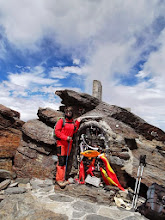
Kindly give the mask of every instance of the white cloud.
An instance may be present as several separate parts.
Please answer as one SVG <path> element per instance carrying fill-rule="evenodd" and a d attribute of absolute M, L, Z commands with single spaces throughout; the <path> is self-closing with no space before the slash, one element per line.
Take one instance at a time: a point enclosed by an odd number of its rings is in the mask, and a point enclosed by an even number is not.
<path fill-rule="evenodd" d="M 165 93 L 162 91 L 154 87 L 155 88 L 149 88 L 149 83 L 139 83 L 138 85 L 132 86 L 116 86 L 111 83 L 111 84 L 104 82 L 104 90 L 103 88 L 104 95 L 103 97 L 105 102 L 123 107 L 124 108 L 131 108 L 131 111 L 146 121 L 151 124 L 159 127 L 165 130 L 164 120 L 165 116 L 164 107 Z"/>
<path fill-rule="evenodd" d="M 1 93 L 0 99 L 0 103 L 6 106 L 19 112 L 20 112 L 21 116 L 21 120 L 26 121 L 28 120 L 37 118 L 37 112 L 39 107 L 44 107 L 42 108 L 50 107 L 56 110 L 57 110 L 60 104 L 60 101 L 56 98 L 54 93 L 55 91 L 56 90 L 52 91 L 52 94 L 45 100 L 43 96 L 39 95 L 34 95 L 28 98 L 19 97 L 19 95 L 23 96 L 24 95 L 24 91 L 19 91 L 19 89 L 13 89 L 12 95 L 11 92 L 11 87 L 7 87 L 6 85 L 2 84 L 0 84 L 0 95 Z"/>
<path fill-rule="evenodd" d="M 56 82 L 55 80 L 43 78 L 44 77 L 34 76 L 34 74 L 24 73 L 22 74 L 10 74 L 8 77 L 10 81 L 12 84 L 22 86 L 26 88 L 30 88 L 32 85 L 33 84 L 43 85 L 48 84 L 48 85 Z"/>
<path fill-rule="evenodd" d="M 50 73 L 49 71 L 49 76 L 53 78 L 63 79 L 67 77 L 69 75 L 67 71 L 66 73 L 62 67 L 52 67 Z"/>
<path fill-rule="evenodd" d="M 81 68 L 76 66 L 67 66 L 63 68 L 63 71 L 69 73 L 75 73 L 79 75 L 81 75 L 83 73 Z"/>
<path fill-rule="evenodd" d="M 61 101 L 58 96 L 55 95 L 55 91 L 57 90 L 66 89 L 72 89 L 75 91 L 80 92 L 80 90 L 79 88 L 59 87 L 51 87 L 53 86 L 47 87 L 42 87 L 42 92 L 46 93 L 48 94 L 48 98 L 46 100 L 43 96 L 39 95 L 34 95 L 28 99 L 22 98 L 19 97 L 17 91 L 15 90 L 16 95 L 10 96 L 10 94 L 9 89 L 4 86 L 2 88 L 2 84 L 1 83 L 0 90 L 0 95 L 1 93 L 0 99 L 0 103 L 6 106 L 19 112 L 20 112 L 21 118 L 21 120 L 26 121 L 37 118 L 37 112 L 39 108 L 40 107 L 45 108 L 49 107 L 55 110 L 58 110 L 60 105 Z"/>
<path fill-rule="evenodd" d="M 109 41 L 110 38 L 112 42 L 120 41 L 121 42 L 129 40 L 130 36 L 139 31 L 152 22 L 154 17 L 154 9 L 159 1 L 151 0 L 149 5 L 146 0 L 139 0 L 135 8 L 135 2 L 128 0 L 123 3 L 121 0 L 117 1 L 115 0 L 111 1 L 107 0 L 97 1 L 72 0 L 68 1 L 64 0 L 58 1 L 48 0 L 36 0 L 35 2 L 26 0 L 22 1 L 16 0 L 14 2 L 9 0 L 4 1 L 0 0 L 0 6 L 2 14 L 1 19 L 1 23 L 5 29 L 6 34 L 9 40 L 14 44 L 21 47 L 28 47 L 32 45 L 36 48 L 36 42 L 43 37 L 46 33 L 52 35 L 53 35 L 55 41 L 66 47 L 75 47 L 77 45 L 92 43 L 93 45 L 92 39 L 95 41 Z"/>
<path fill-rule="evenodd" d="M 10 87 L 11 90 L 30 89 L 34 89 L 35 86 L 44 85 L 56 84 L 58 81 L 59 80 L 50 79 L 52 78 L 47 78 L 45 73 L 44 72 L 44 68 L 41 66 L 37 66 L 35 67 L 29 71 L 29 68 L 23 67 L 25 68 L 20 68 L 24 70 L 27 69 L 26 73 L 25 71 L 18 73 L 8 73 L 8 81 L 4 81 L 4 82 L 6 85 L 6 86 Z"/>
<path fill-rule="evenodd" d="M 79 65 L 80 63 L 80 59 L 75 59 L 77 58 L 73 59 L 73 64 Z"/>
<path fill-rule="evenodd" d="M 164 29 L 157 40 L 159 44 L 159 49 L 153 52 L 149 55 L 148 59 L 143 68 L 143 72 L 144 71 L 151 74 L 156 77 L 161 77 L 165 80 L 165 48 L 165 27 Z"/>
<path fill-rule="evenodd" d="M 42 90 L 44 93 L 53 94 L 54 97 L 55 91 L 59 90 L 63 90 L 67 89 L 72 90 L 79 92 L 81 92 L 80 88 L 74 87 L 65 87 L 61 85 L 62 86 L 58 85 L 55 87 L 51 86 L 47 87 L 42 87 Z"/>
<path fill-rule="evenodd" d="M 131 0 L 111 0 L 102 0 L 98 1 L 90 0 L 62 0 L 58 1 L 50 0 L 39 0 L 31 1 L 27 0 L 21 1 L 17 0 L 13 1 L 9 0 L 4 1 L 0 0 L 0 24 L 3 28 L 6 39 L 17 48 L 23 50 L 39 50 L 41 40 L 45 37 L 49 38 L 60 47 L 61 51 L 70 55 L 74 64 L 79 66 L 64 66 L 63 62 L 59 63 L 59 67 L 53 67 L 49 73 L 49 77 L 46 77 L 43 67 L 39 66 L 34 69 L 25 69 L 20 73 L 15 74 L 9 73 L 9 82 L 4 82 L 8 88 L 6 94 L 13 90 L 21 94 L 27 95 L 25 89 L 32 85 L 37 85 L 30 89 L 38 91 L 40 85 L 44 93 L 51 93 L 54 88 L 62 86 L 58 80 L 63 80 L 71 74 L 86 75 L 85 88 L 85 92 L 91 93 L 92 80 L 96 79 L 102 81 L 103 89 L 103 99 L 109 103 L 129 107 L 137 114 L 150 122 L 157 123 L 165 128 L 162 124 L 164 115 L 164 104 L 165 90 L 164 86 L 165 76 L 164 72 L 165 68 L 165 31 L 163 22 L 165 18 L 164 14 L 165 8 L 163 1 L 153 0 L 148 1 L 142 0 L 135 2 Z M 128 86 L 120 85 L 120 77 L 128 76 L 133 72 L 136 76 L 137 84 L 132 86 Z M 134 66 L 141 60 L 145 61 L 141 70 L 137 69 L 137 74 L 133 70 Z M 4 41 L 0 46 L 3 52 L 2 57 L 5 52 Z M 79 61 L 83 59 L 83 64 Z M 146 77 L 150 77 L 147 82 Z"/>
<path fill-rule="evenodd" d="M 52 67 L 50 73 L 49 71 L 49 76 L 53 78 L 63 79 L 69 76 L 69 74 L 74 74 L 81 75 L 85 72 L 85 68 L 76 66 L 67 66 L 63 67 Z"/>
<path fill-rule="evenodd" d="M 17 111 L 20 112 L 22 121 L 26 121 L 32 119 L 37 118 L 37 113 L 39 106 L 44 108 L 48 107 L 52 108 L 56 110 L 58 109 L 61 101 L 55 94 L 55 90 L 68 89 L 72 89 L 78 92 L 80 92 L 79 88 L 64 87 L 56 80 L 50 78 L 46 78 L 46 76 L 44 73 L 44 68 L 39 66 L 33 67 L 35 68 L 31 68 L 29 73 L 29 68 L 19 66 L 18 68 L 24 72 L 18 73 L 9 73 L 8 78 L 8 82 L 7 80 L 0 83 L 0 103 Z M 36 93 L 34 94 L 29 96 L 29 93 Z M 24 71 L 28 69 L 28 72 L 25 72 Z M 62 77 L 65 78 L 67 74 Z M 64 71 L 61 73 L 65 73 Z"/>
<path fill-rule="evenodd" d="M 136 93 L 136 100 L 139 105 L 139 109 L 134 108 L 134 111 L 149 122 L 165 130 L 165 125 L 164 121 L 165 115 L 164 111 L 165 105 L 164 106 L 165 100 L 165 89 L 164 85 L 165 79 L 165 71 L 164 73 L 165 67 L 165 28 L 161 33 L 157 40 L 159 44 L 159 49 L 150 53 L 149 57 L 148 58 L 143 67 L 142 71 L 136 76 L 144 77 L 149 75 L 151 77 L 140 89 L 139 85 L 134 88 L 135 89 Z M 139 88 L 136 92 L 136 90 L 139 86 Z"/>
<path fill-rule="evenodd" d="M 55 109 L 53 110 L 58 110 L 59 104 L 61 103 L 55 103 L 47 101 L 44 101 L 41 97 L 37 96 L 29 100 L 23 99 L 15 99 L 12 97 L 8 97 L 5 103 L 4 101 L 2 104 L 15 110 L 19 112 L 20 112 L 21 118 L 21 120 L 25 121 L 38 118 L 37 117 L 37 112 L 39 108 L 40 107 L 44 108 L 49 107 Z"/>
<path fill-rule="evenodd" d="M 57 87 L 52 86 L 44 87 L 46 86 L 42 87 L 42 91 L 45 93 L 49 93 L 54 94 L 58 87 L 59 88 L 63 88 L 59 86 L 61 85 L 57 85 Z"/>
<path fill-rule="evenodd" d="M 142 78 L 144 78 L 149 75 L 147 73 L 143 71 L 139 71 L 137 75 L 136 73 L 136 77 L 144 79 Z"/>
<path fill-rule="evenodd" d="M 3 59 L 5 56 L 6 52 L 5 45 L 2 39 L 0 42 L 0 59 Z"/>

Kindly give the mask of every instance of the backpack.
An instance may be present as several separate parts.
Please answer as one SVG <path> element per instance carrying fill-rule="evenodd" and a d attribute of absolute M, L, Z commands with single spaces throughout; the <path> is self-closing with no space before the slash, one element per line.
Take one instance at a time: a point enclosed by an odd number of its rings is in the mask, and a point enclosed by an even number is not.
<path fill-rule="evenodd" d="M 65 119 L 66 118 L 59 118 L 55 124 L 54 127 L 52 135 L 55 139 L 56 140 L 61 140 L 57 137 L 56 137 L 55 133 L 55 129 L 57 122 L 61 119 L 63 120 L 62 129 L 65 125 L 65 123 L 69 123 L 75 124 L 74 120 L 73 122 L 66 122 Z"/>
<path fill-rule="evenodd" d="M 165 187 L 161 185 L 156 184 L 158 183 L 153 183 L 148 189 L 147 194 L 147 198 L 144 204 L 142 204 L 139 208 L 138 206 L 138 211 L 143 215 L 148 218 L 154 220 L 164 220 L 165 218 Z"/>
<path fill-rule="evenodd" d="M 55 129 L 57 122 L 61 119 L 63 120 L 62 128 L 63 127 L 65 126 L 65 118 L 60 118 L 59 118 L 55 124 L 53 129 L 52 136 L 57 140 L 58 139 L 55 134 Z"/>

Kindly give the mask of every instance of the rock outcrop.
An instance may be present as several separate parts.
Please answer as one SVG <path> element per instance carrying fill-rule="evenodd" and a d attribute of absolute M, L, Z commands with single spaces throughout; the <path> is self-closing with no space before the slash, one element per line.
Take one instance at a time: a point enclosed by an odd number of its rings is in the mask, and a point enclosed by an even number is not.
<path fill-rule="evenodd" d="M 165 175 L 164 177 L 165 169 L 165 159 L 164 161 L 165 153 L 165 134 L 162 130 L 151 125 L 132 113 L 126 110 L 116 106 L 111 106 L 104 103 L 100 103 L 95 109 L 85 114 L 88 115 L 93 115 L 102 114 L 102 120 L 100 120 L 99 125 L 103 127 L 108 136 L 109 143 L 110 159 L 112 165 L 117 171 L 119 175 L 123 170 L 131 177 L 136 178 L 140 155 L 146 155 L 146 162 L 147 164 L 144 170 L 142 182 L 146 185 L 149 186 L 151 183 L 156 182 L 163 185 L 165 184 Z M 129 179 L 127 175 L 123 174 L 124 181 L 127 182 L 126 178 Z M 125 159 L 123 156 L 123 152 L 125 156 L 127 155 Z"/>
<path fill-rule="evenodd" d="M 56 213 L 44 208 L 42 204 L 35 200 L 35 198 L 31 195 L 29 193 L 25 193 L 24 195 L 16 193 L 18 194 L 16 195 L 10 195 L 6 198 L 0 203 L 0 216 L 2 220 L 17 219 L 39 219 L 43 220 L 48 219 L 53 219 L 66 220 L 69 218 L 65 215 L 64 215 Z"/>
<path fill-rule="evenodd" d="M 40 121 L 41 121 L 47 125 L 53 128 L 55 124 L 58 120 L 59 118 L 64 117 L 64 113 L 60 111 L 55 111 L 50 108 L 44 108 L 46 109 L 40 108 L 39 109 L 37 114 L 38 116 Z"/>
<path fill-rule="evenodd" d="M 40 179 L 49 178 L 53 179 L 55 177 L 56 165 L 56 157 L 53 157 L 56 155 L 55 140 L 53 136 L 53 127 L 58 118 L 63 116 L 63 113 L 48 108 L 44 109 L 39 108 L 38 113 L 39 119 L 30 120 L 23 125 L 22 130 L 23 133 L 22 138 L 20 145 L 17 150 L 14 160 L 14 169 L 17 173 L 17 177 L 24 178 L 31 178 L 35 177 Z"/>
<path fill-rule="evenodd" d="M 144 170 L 142 182 L 147 186 L 154 182 L 164 185 L 165 183 L 165 159 L 164 161 L 165 153 L 165 132 L 158 128 L 149 124 L 141 118 L 130 112 L 125 109 L 112 105 L 102 102 L 87 94 L 80 94 L 74 91 L 68 90 L 62 91 L 56 91 L 55 95 L 56 94 L 62 98 L 62 104 L 67 105 L 71 104 L 76 112 L 75 115 L 79 117 L 80 113 L 78 110 L 79 106 L 83 113 L 82 117 L 83 116 L 87 116 L 88 119 L 84 120 L 81 125 L 77 136 L 81 134 L 85 126 L 90 128 L 90 124 L 98 126 L 100 128 L 102 128 L 107 137 L 109 157 L 111 165 L 118 175 L 121 183 L 125 186 L 127 186 L 133 182 L 134 186 L 134 178 L 136 178 L 140 155 L 146 155 L 146 162 L 147 164 Z M 95 116 L 100 116 L 101 119 L 97 120 L 91 118 Z"/>
<path fill-rule="evenodd" d="M 11 178 L 14 174 L 13 173 L 13 162 L 16 151 L 20 143 L 22 132 L 21 130 L 24 123 L 24 122 L 20 120 L 20 113 L 4 106 L 2 105 L 0 105 L 0 167 L 1 171 L 0 173 L 0 177 L 2 180 L 5 172 L 6 174 L 6 171 L 11 172 Z"/>
<path fill-rule="evenodd" d="M 78 133 L 75 135 L 73 149 L 70 159 L 72 161 L 73 156 L 79 154 L 79 146 L 82 140 L 80 135 L 84 134 L 88 136 L 89 142 L 99 146 L 105 151 L 112 167 L 116 173 L 120 182 L 123 187 L 134 187 L 138 168 L 140 155 L 146 155 L 146 166 L 144 170 L 142 181 L 142 185 L 147 186 L 154 182 L 164 185 L 165 181 L 165 159 L 165 133 L 160 129 L 149 124 L 139 117 L 123 108 L 105 103 L 90 95 L 69 90 L 61 90 L 55 92 L 62 100 L 59 112 L 49 108 L 39 108 L 37 115 L 38 115 L 38 119 L 33 120 L 23 123 L 19 121 L 19 114 L 14 111 L 10 111 L 7 109 L 4 117 L 5 107 L 1 108 L 0 113 L 3 118 L 1 125 L 3 125 L 2 132 L 3 130 L 1 141 L 7 136 L 11 147 L 5 145 L 6 141 L 3 141 L 3 151 L 0 157 L 0 165 L 5 163 L 6 170 L 15 170 L 18 178 L 30 178 L 34 177 L 42 179 L 47 178 L 55 179 L 56 161 L 57 163 L 55 141 L 52 135 L 54 125 L 60 117 L 64 117 L 64 107 L 70 105 L 74 108 L 74 117 L 76 118 L 80 116 L 83 117 Z M 72 174 L 76 173 L 69 162 L 68 166 Z M 23 135 L 20 142 L 21 133 Z M 94 133 L 90 134 L 91 129 Z M 12 121 L 8 119 L 12 117 Z M 4 169 L 1 165 L 0 169 Z M 5 126 L 9 128 L 6 130 Z"/>
<path fill-rule="evenodd" d="M 0 219 L 3 220 L 19 219 L 38 220 L 38 219 L 42 220 L 49 219 L 53 220 L 78 219 L 105 219 L 109 220 L 116 219 L 124 219 L 145 220 L 146 218 L 140 215 L 140 213 L 122 209 L 118 209 L 115 205 L 120 206 L 121 202 L 114 202 L 118 199 L 123 200 L 124 205 L 128 207 L 130 206 L 132 195 L 125 192 L 116 192 L 116 188 L 114 186 L 111 191 L 107 191 L 101 188 L 92 187 L 85 185 L 70 184 L 64 189 L 54 189 L 54 185 L 52 180 L 48 179 L 44 180 L 34 178 L 29 181 L 31 182 L 25 183 L 17 182 L 18 186 L 12 186 L 17 183 L 11 183 L 7 189 L 4 189 L 4 194 L 0 194 Z M 144 199 L 140 197 L 138 201 L 138 205 L 141 205 Z"/>

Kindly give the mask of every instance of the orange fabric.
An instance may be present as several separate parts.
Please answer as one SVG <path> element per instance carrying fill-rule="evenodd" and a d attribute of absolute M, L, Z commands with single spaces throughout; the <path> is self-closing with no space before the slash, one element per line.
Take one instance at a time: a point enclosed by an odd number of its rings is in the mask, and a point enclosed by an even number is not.
<path fill-rule="evenodd" d="M 57 123 L 55 129 L 55 135 L 61 140 L 57 140 L 57 148 L 60 147 L 61 147 L 61 154 L 57 154 L 57 156 L 67 156 L 68 144 L 67 137 L 73 137 L 73 134 L 78 130 L 80 123 L 81 122 L 75 121 L 74 123 L 73 119 L 68 120 L 70 119 L 65 118 L 65 123 L 63 127 L 63 119 L 60 119 Z M 59 166 L 59 163 L 57 163 L 56 170 L 56 181 L 64 181 L 65 179 L 65 165 L 63 166 Z M 71 140 L 70 142 L 68 156 L 70 155 L 71 150 L 73 141 Z"/>
<path fill-rule="evenodd" d="M 60 119 L 57 123 L 55 129 L 55 136 L 61 140 L 58 140 L 57 143 L 58 145 L 63 144 L 61 145 L 66 145 L 67 138 L 68 136 L 73 137 L 73 134 L 77 132 L 78 128 L 79 128 L 80 122 L 77 121 L 77 119 L 74 123 L 73 119 L 68 120 L 70 119 L 65 118 L 65 124 L 63 127 L 63 119 Z"/>
<path fill-rule="evenodd" d="M 64 181 L 65 179 L 65 167 L 67 166 L 63 165 L 65 166 L 59 166 L 59 162 L 58 161 L 56 168 L 56 181 Z M 58 146 L 56 147 L 61 147 L 61 154 L 57 154 L 57 156 L 67 156 L 68 144 L 69 144 L 69 149 L 68 156 L 69 156 L 71 151 L 72 145 L 71 141 L 70 143 L 67 142 L 67 146 L 63 145 Z"/>
<path fill-rule="evenodd" d="M 97 151 L 95 150 L 86 150 L 86 151 L 79 153 L 85 156 L 86 157 L 93 158 L 91 157 L 96 157 L 101 154 Z"/>
<path fill-rule="evenodd" d="M 102 158 L 102 162 L 103 161 L 106 168 L 106 173 L 107 171 L 108 176 L 110 179 L 112 184 L 117 186 L 117 187 L 123 191 L 125 191 L 125 190 L 120 184 L 115 173 L 111 167 L 108 160 L 105 155 L 106 154 L 102 154 L 100 155 L 99 156 L 101 160 Z"/>
<path fill-rule="evenodd" d="M 61 147 L 61 154 L 59 154 L 57 153 L 57 156 L 67 156 L 68 144 L 69 144 L 69 152 L 68 152 L 68 157 L 70 155 L 71 149 L 72 148 L 72 142 L 66 142 L 66 144 L 65 145 L 57 145 L 57 149 L 58 147 Z M 58 152 L 58 151 L 57 152 Z"/>
<path fill-rule="evenodd" d="M 110 183 L 107 178 L 108 176 L 106 172 L 103 168 L 100 167 L 100 171 L 103 179 L 106 185 L 110 185 Z"/>
<path fill-rule="evenodd" d="M 85 174 L 83 161 L 80 162 L 79 173 L 79 183 L 81 184 L 85 184 Z"/>
<path fill-rule="evenodd" d="M 65 179 L 65 166 L 61 166 L 57 165 L 60 163 L 57 163 L 56 170 L 56 181 L 64 181 Z"/>
<path fill-rule="evenodd" d="M 87 171 L 86 172 L 86 173 L 92 175 L 90 176 L 94 176 L 93 172 L 95 169 L 95 157 L 88 166 L 89 167 Z"/>

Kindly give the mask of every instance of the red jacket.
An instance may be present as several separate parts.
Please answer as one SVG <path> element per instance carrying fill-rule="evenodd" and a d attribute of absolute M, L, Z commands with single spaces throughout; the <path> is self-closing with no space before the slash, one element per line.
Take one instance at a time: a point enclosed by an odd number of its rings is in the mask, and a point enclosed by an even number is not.
<path fill-rule="evenodd" d="M 70 119 L 65 118 L 65 123 L 63 127 L 63 119 L 60 119 L 57 123 L 55 127 L 55 133 L 56 137 L 60 139 L 61 140 L 57 140 L 57 145 L 64 144 L 62 145 L 67 145 L 67 138 L 68 136 L 73 137 L 73 134 L 77 132 L 78 128 L 79 128 L 80 122 L 79 123 L 76 119 L 75 123 L 73 119 L 69 120 Z"/>

